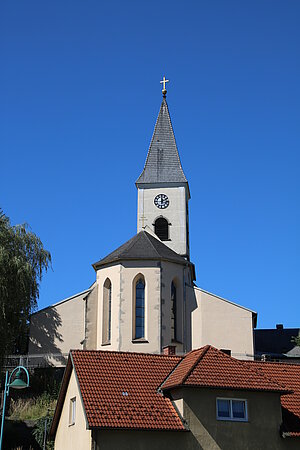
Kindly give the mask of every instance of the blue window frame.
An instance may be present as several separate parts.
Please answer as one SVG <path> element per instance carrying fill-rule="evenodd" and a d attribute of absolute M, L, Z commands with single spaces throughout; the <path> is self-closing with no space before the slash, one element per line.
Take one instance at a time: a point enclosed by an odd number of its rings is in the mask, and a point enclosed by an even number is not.
<path fill-rule="evenodd" d="M 145 337 L 145 283 L 143 279 L 139 278 L 137 282 L 136 281 L 135 292 L 136 293 L 135 300 L 135 339 L 140 339 Z"/>

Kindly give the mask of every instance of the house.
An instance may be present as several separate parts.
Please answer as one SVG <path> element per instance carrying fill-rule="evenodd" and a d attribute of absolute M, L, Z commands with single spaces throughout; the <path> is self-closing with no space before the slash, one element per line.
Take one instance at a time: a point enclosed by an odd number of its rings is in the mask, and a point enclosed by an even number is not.
<path fill-rule="evenodd" d="M 190 188 L 181 163 L 164 90 L 162 101 L 144 167 L 136 183 L 138 193 L 137 212 L 137 234 L 94 264 L 96 280 L 92 286 L 84 291 L 34 314 L 31 319 L 28 357 L 44 357 L 54 365 L 65 365 L 64 354 L 71 348 L 80 349 L 142 352 L 160 354 L 165 346 L 174 345 L 177 351 L 183 353 L 209 344 L 225 349 L 234 356 L 243 359 L 253 359 L 254 352 L 253 339 L 253 329 L 256 325 L 257 314 L 248 308 L 201 289 L 196 284 L 196 273 L 194 265 L 190 259 L 189 214 Z M 52 316 L 55 320 L 50 322 Z"/>
<path fill-rule="evenodd" d="M 116 449 L 120 450 L 139 449 L 187 449 L 220 449 L 224 450 L 247 449 L 295 449 L 300 447 L 300 366 L 237 360 L 210 345 L 189 352 L 183 356 L 174 355 L 174 346 L 165 347 L 165 354 L 157 354 L 110 351 L 89 351 L 75 350 L 70 352 L 50 432 L 55 442 L 55 450 L 80 449 Z"/>
<path fill-rule="evenodd" d="M 254 338 L 255 352 L 256 356 L 268 360 L 283 360 L 287 362 L 300 362 L 300 347 L 292 340 L 296 337 L 300 336 L 300 328 L 284 328 L 283 324 L 277 324 L 275 329 L 258 329 L 254 330 Z"/>

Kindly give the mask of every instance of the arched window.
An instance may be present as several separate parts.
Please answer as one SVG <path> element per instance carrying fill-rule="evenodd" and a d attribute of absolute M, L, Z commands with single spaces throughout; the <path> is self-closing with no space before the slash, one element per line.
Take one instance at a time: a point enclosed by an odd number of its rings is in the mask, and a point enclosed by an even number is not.
<path fill-rule="evenodd" d="M 110 343 L 111 339 L 111 306 L 112 288 L 111 281 L 107 278 L 103 286 L 103 323 L 102 330 L 103 344 L 107 344 Z"/>
<path fill-rule="evenodd" d="M 175 341 L 177 337 L 176 334 L 176 330 L 177 326 L 176 322 L 177 322 L 177 297 L 176 286 L 174 282 L 175 281 L 172 281 L 171 286 L 171 339 Z"/>
<path fill-rule="evenodd" d="M 136 281 L 135 288 L 135 339 L 145 338 L 145 280 L 141 277 Z"/>
<path fill-rule="evenodd" d="M 157 236 L 163 241 L 165 241 L 169 239 L 169 226 L 168 222 L 165 218 L 161 217 L 157 218 L 154 224 L 154 231 Z"/>

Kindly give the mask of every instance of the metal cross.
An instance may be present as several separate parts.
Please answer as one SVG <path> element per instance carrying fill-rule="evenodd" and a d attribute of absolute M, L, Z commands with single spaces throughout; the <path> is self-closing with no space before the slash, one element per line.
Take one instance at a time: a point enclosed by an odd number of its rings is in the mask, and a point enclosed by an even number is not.
<path fill-rule="evenodd" d="M 161 80 L 160 83 L 163 84 L 163 88 L 162 92 L 165 93 L 166 93 L 166 83 L 170 81 L 166 79 L 164 75 L 162 82 Z"/>

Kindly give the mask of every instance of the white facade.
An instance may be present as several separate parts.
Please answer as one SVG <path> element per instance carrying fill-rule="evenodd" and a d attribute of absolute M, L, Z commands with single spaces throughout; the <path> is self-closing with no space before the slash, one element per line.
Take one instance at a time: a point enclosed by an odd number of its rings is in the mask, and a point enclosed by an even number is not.
<path fill-rule="evenodd" d="M 155 222 L 158 218 L 163 217 L 168 221 L 169 227 L 169 239 L 163 242 L 178 254 L 189 257 L 189 236 L 188 231 L 189 227 L 188 214 L 188 198 L 187 186 L 170 186 L 166 184 L 159 187 L 155 185 L 151 186 L 138 187 L 138 205 L 137 228 L 137 233 L 147 226 L 154 231 Z M 160 194 L 167 195 L 169 202 L 168 208 L 160 209 L 154 203 L 155 197 Z"/>

